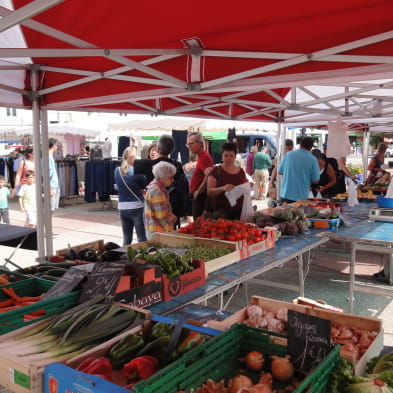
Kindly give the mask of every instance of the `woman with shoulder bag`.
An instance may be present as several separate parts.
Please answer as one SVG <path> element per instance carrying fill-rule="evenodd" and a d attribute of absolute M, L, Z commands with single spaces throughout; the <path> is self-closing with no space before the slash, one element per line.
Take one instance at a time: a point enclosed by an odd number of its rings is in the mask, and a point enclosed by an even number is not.
<path fill-rule="evenodd" d="M 120 167 L 116 168 L 114 176 L 119 198 L 118 206 L 123 234 L 123 245 L 127 245 L 132 243 L 134 226 L 136 231 L 138 242 L 147 241 L 144 220 L 144 197 L 142 191 L 147 186 L 146 177 L 143 175 L 135 175 L 132 163 L 135 157 L 132 153 L 132 149 L 137 149 L 134 145 L 124 150 Z"/>
<path fill-rule="evenodd" d="M 222 145 L 222 164 L 216 166 L 208 177 L 207 182 L 207 190 L 208 198 L 211 208 L 213 217 L 215 218 L 240 219 L 243 206 L 243 195 L 239 198 L 234 206 L 231 206 L 225 194 L 225 192 L 233 189 L 234 187 L 248 182 L 246 175 L 243 169 L 235 164 L 237 149 L 236 144 L 232 142 L 227 142 Z"/>

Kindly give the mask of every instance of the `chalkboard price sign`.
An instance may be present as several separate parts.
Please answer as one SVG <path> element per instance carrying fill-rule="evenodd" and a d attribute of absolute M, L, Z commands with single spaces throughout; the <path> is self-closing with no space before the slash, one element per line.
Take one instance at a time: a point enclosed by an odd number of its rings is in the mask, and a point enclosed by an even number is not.
<path fill-rule="evenodd" d="M 123 262 L 98 262 L 100 263 L 95 263 L 92 272 L 88 276 L 86 283 L 85 282 L 79 302 L 81 303 L 98 295 L 104 295 L 107 303 L 112 301 L 123 271 L 125 266 Z"/>
<path fill-rule="evenodd" d="M 67 271 L 47 292 L 41 300 L 47 300 L 63 295 L 67 294 L 74 290 L 79 283 L 86 277 L 90 268 L 90 264 L 86 265 L 74 266 L 67 270 Z"/>
<path fill-rule="evenodd" d="M 292 310 L 288 310 L 288 323 L 287 327 L 288 335 L 288 344 L 287 349 L 296 370 L 303 373 L 307 373 L 315 368 L 328 354 L 332 348 L 330 339 L 331 335 L 330 330 L 331 321 L 300 313 Z"/>

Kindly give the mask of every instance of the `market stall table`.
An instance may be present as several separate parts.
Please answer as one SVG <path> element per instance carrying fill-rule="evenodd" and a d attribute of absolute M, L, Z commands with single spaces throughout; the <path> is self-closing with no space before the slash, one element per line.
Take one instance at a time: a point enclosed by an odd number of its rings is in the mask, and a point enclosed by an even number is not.
<path fill-rule="evenodd" d="M 11 264 L 18 268 L 21 268 L 11 260 L 13 256 L 17 251 L 20 248 L 31 250 L 37 250 L 37 232 L 35 228 L 30 228 L 11 225 L 3 224 L 0 227 L 0 245 L 11 247 L 15 247 L 11 254 L 8 258 L 4 258 L 5 263 L 2 267 L 6 267 L 7 264 Z"/>
<path fill-rule="evenodd" d="M 349 312 L 352 313 L 353 309 L 353 295 L 354 291 L 365 292 L 377 294 L 381 294 L 385 296 L 393 296 L 393 290 L 379 290 L 370 286 L 367 287 L 355 286 L 355 275 L 356 251 L 368 251 L 387 254 L 390 256 L 390 265 L 389 284 L 393 284 L 392 258 L 393 248 L 393 223 L 389 222 L 378 222 L 364 220 L 350 227 L 342 230 L 336 233 L 334 239 L 350 243 L 351 256 L 350 263 L 350 277 L 349 300 Z"/>
<path fill-rule="evenodd" d="M 247 282 L 251 282 L 270 285 L 299 291 L 299 296 L 304 296 L 304 259 L 306 259 L 305 265 L 308 266 L 311 250 L 328 241 L 327 237 L 321 235 L 321 231 L 311 230 L 304 235 L 283 237 L 278 240 L 275 247 L 227 266 L 219 270 L 209 273 L 205 284 L 181 296 L 179 296 L 169 301 L 153 305 L 149 310 L 155 314 L 165 315 L 189 303 L 200 303 L 217 295 L 221 295 L 221 309 L 225 309 L 223 302 L 223 292 L 233 289 L 236 290 L 243 282 L 245 285 L 245 300 L 248 304 Z M 261 280 L 254 278 L 294 258 L 298 259 L 299 286 L 294 286 L 281 283 L 274 283 Z"/>

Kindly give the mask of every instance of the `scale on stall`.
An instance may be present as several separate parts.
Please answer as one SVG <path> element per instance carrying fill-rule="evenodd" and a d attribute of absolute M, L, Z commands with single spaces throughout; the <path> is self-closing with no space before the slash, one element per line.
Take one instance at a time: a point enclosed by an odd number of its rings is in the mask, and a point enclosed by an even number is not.
<path fill-rule="evenodd" d="M 393 222 L 393 208 L 388 208 L 372 207 L 369 212 L 369 219 L 374 221 Z"/>

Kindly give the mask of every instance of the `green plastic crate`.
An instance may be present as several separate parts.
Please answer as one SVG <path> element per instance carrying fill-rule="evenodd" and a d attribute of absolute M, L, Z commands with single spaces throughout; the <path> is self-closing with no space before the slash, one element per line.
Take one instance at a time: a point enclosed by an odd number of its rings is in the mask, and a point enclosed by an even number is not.
<path fill-rule="evenodd" d="M 0 313 L 0 334 L 3 334 L 38 321 L 53 315 L 61 313 L 67 309 L 77 304 L 77 302 L 80 296 L 80 291 L 73 291 L 71 293 L 47 300 L 40 301 L 32 305 L 25 306 L 21 308 L 2 313 Z M 1 286 L 1 288 L 12 287 L 19 296 L 38 296 L 47 291 L 56 283 L 54 282 L 37 278 L 27 278 L 27 279 L 6 285 Z M 35 311 L 41 310 L 45 310 L 45 314 L 31 320 L 26 320 L 26 315 Z M 0 302 L 9 299 L 9 298 L 0 288 Z"/>
<path fill-rule="evenodd" d="M 0 274 L 6 274 L 10 277 L 11 283 L 27 279 L 31 277 L 31 276 L 26 275 L 15 271 L 10 271 L 6 269 L 1 269 L 0 267 Z M 9 285 L 7 284 L 2 284 L 5 285 Z M 2 286 L 1 284 L 0 287 Z"/>
<path fill-rule="evenodd" d="M 272 342 L 269 336 L 286 337 L 282 335 L 250 327 L 244 324 L 236 324 L 223 333 L 191 351 L 175 362 L 148 379 L 140 382 L 133 387 L 134 393 L 173 393 L 179 391 L 186 391 L 197 388 L 206 382 L 209 378 L 216 381 L 227 380 L 239 373 L 239 358 L 244 357 L 249 351 L 254 350 L 262 352 L 266 357 L 271 355 L 286 356 L 286 347 Z M 326 393 L 328 385 L 329 375 L 339 360 L 339 346 L 336 346 L 316 369 L 306 377 L 294 392 L 299 393 L 303 392 Z"/>

